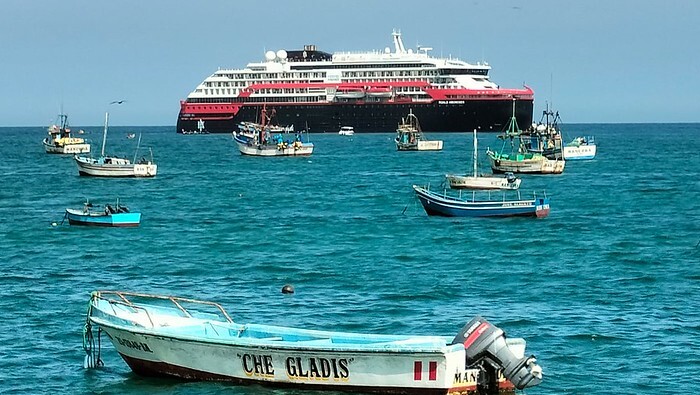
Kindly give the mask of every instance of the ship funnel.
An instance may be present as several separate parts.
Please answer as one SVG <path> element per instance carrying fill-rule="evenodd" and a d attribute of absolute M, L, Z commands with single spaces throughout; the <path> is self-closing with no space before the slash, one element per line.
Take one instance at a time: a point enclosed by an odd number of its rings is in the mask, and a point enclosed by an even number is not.
<path fill-rule="evenodd" d="M 466 353 L 466 365 L 471 366 L 489 364 L 494 370 L 502 370 L 503 376 L 519 389 L 537 385 L 542 381 L 542 368 L 537 364 L 534 356 L 524 357 L 524 345 L 506 341 L 506 337 L 503 330 L 493 325 L 481 317 L 475 317 L 461 329 L 457 336 L 453 339 L 452 344 L 463 343 Z"/>
<path fill-rule="evenodd" d="M 393 29 L 392 35 L 394 43 L 396 53 L 401 54 L 405 53 L 406 52 L 401 38 L 401 34 L 400 31 L 394 30 Z"/>

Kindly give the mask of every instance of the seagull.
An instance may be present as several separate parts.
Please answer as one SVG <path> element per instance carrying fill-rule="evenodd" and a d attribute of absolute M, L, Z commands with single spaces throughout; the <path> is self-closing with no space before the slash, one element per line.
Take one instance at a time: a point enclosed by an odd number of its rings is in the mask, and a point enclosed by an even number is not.
<path fill-rule="evenodd" d="M 119 100 L 117 101 L 113 101 L 109 104 L 118 104 L 120 105 L 124 103 L 125 102 L 127 101 L 125 100 Z"/>

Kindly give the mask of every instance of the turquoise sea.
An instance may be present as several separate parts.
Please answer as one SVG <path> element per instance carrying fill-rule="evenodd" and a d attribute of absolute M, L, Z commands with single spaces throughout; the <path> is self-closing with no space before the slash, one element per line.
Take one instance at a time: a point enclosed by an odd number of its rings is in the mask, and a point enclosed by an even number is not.
<path fill-rule="evenodd" d="M 565 135 L 595 134 L 600 150 L 595 161 L 569 162 L 560 176 L 523 176 L 522 194 L 545 190 L 551 198 L 552 213 L 545 219 L 472 219 L 428 218 L 412 195 L 411 184 L 439 184 L 446 172 L 466 172 L 471 163 L 471 134 L 429 134 L 446 142 L 443 152 L 396 152 L 392 134 L 311 135 L 317 151 L 309 158 L 242 158 L 229 135 L 177 135 L 172 127 L 111 127 L 106 151 L 131 157 L 137 140 L 126 140 L 126 133 L 143 133 L 142 146 L 151 146 L 159 167 L 156 179 L 97 179 L 80 177 L 71 158 L 44 154 L 41 144 L 46 128 L 0 128 L 0 175 L 0 393 L 189 394 L 301 394 L 307 391 L 143 378 L 132 374 L 104 337 L 102 369 L 83 370 L 82 329 L 90 291 L 103 289 L 161 293 L 217 301 L 224 305 L 236 321 L 360 332 L 453 335 L 474 315 L 482 315 L 514 337 L 524 337 L 545 371 L 545 381 L 526 394 L 686 394 L 698 392 L 700 381 L 700 124 L 592 124 L 564 126 Z M 85 199 L 104 204 L 118 198 L 143 215 L 140 228 L 98 229 L 60 225 L 66 207 L 80 206 Z M 98 153 L 102 127 L 84 128 Z M 480 150 L 496 144 L 495 135 L 480 135 Z M 293 296 L 279 292 L 286 283 L 296 287 Z"/>

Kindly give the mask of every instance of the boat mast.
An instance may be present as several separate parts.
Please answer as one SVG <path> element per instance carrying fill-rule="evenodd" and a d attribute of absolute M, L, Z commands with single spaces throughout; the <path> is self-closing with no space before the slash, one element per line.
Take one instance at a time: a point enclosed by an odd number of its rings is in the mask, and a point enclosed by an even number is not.
<path fill-rule="evenodd" d="M 263 106 L 261 116 L 261 125 L 259 135 L 259 144 L 263 144 L 264 142 L 264 138 L 266 122 L 267 115 L 266 110 L 265 104 L 263 104 Z"/>
<path fill-rule="evenodd" d="M 108 125 L 108 122 L 109 116 L 108 112 L 106 112 L 105 117 L 105 124 L 104 128 L 102 145 L 101 152 L 101 156 L 104 157 L 105 155 L 105 148 Z"/>
<path fill-rule="evenodd" d="M 478 174 L 477 157 L 478 159 L 477 152 L 477 131 L 475 128 L 473 131 L 474 140 L 473 143 L 473 151 L 474 149 L 473 156 L 473 161 L 474 177 L 478 176 L 477 172 Z"/>
<path fill-rule="evenodd" d="M 136 163 L 136 158 L 137 158 L 140 146 L 141 139 L 142 135 L 142 133 L 139 133 L 139 138 L 137 144 L 136 150 L 135 151 L 133 163 Z"/>

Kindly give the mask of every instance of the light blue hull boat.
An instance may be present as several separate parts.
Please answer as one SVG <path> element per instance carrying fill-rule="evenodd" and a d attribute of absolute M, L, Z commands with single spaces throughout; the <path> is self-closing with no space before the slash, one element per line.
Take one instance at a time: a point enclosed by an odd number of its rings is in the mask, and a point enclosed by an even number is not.
<path fill-rule="evenodd" d="M 401 394 L 463 394 L 474 393 L 486 385 L 499 391 L 539 384 L 543 374 L 534 357 L 524 355 L 525 341 L 521 339 L 506 339 L 503 331 L 478 316 L 462 328 L 457 336 L 440 336 L 380 335 L 301 329 L 268 325 L 235 323 L 222 307 L 216 303 L 176 297 L 109 291 L 96 291 L 91 294 L 84 331 L 85 368 L 102 366 L 99 347 L 100 341 L 93 336 L 92 325 L 99 327 L 98 334 L 105 331 L 116 350 L 135 373 L 146 376 L 173 377 L 190 380 L 228 381 L 245 384 L 254 383 L 311 390 L 353 391 Z M 484 355 L 502 365 L 495 366 L 484 361 Z"/>
<path fill-rule="evenodd" d="M 130 212 L 126 206 L 120 205 L 118 201 L 116 205 L 96 206 L 86 201 L 82 209 L 74 209 L 66 208 L 65 218 L 68 219 L 70 225 L 98 226 L 107 227 L 135 227 L 140 225 L 141 213 L 135 212 Z"/>

